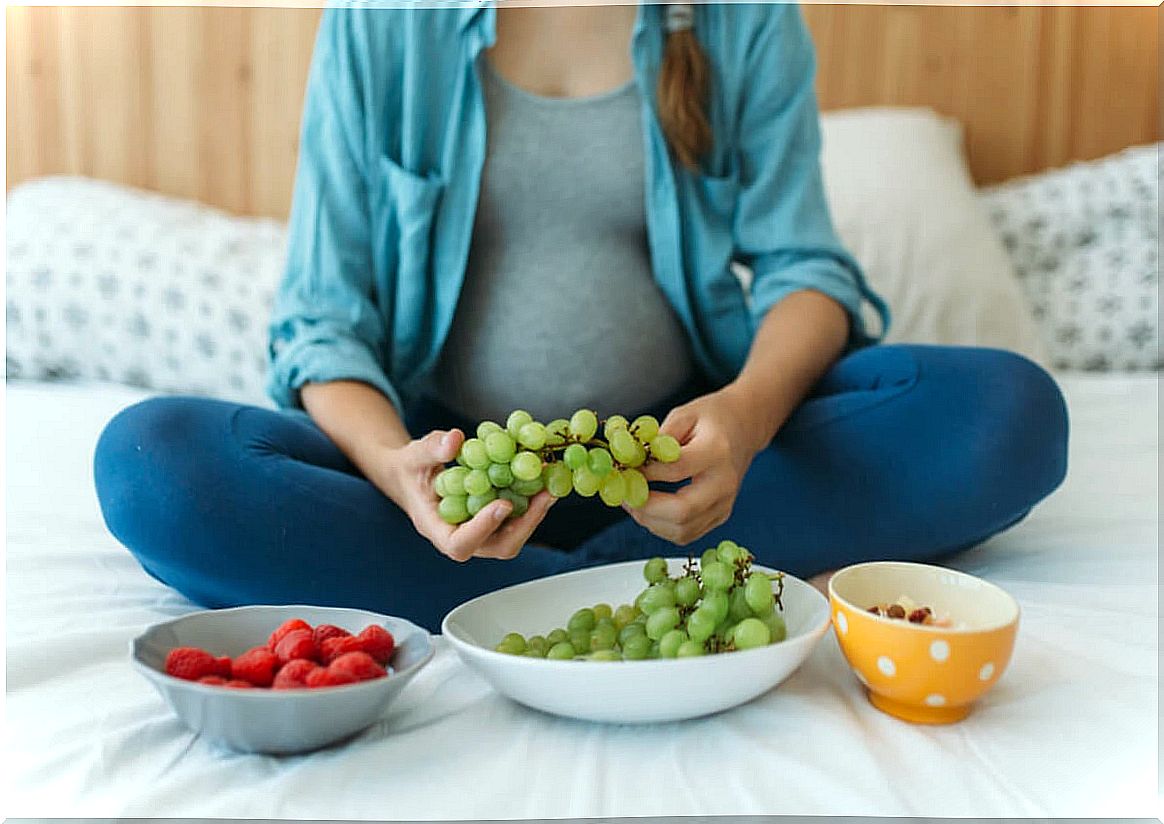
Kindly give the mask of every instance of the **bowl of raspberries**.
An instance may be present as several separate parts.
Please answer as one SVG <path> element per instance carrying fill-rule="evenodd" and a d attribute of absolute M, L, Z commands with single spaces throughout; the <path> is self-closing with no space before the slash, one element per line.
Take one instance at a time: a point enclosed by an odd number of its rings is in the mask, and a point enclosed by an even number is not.
<path fill-rule="evenodd" d="M 254 606 L 198 612 L 151 626 L 131 643 L 132 661 L 190 729 L 235 751 L 288 754 L 314 750 L 348 739 L 378 721 L 405 685 L 434 655 L 429 634 L 409 621 L 360 610 L 301 606 Z"/>

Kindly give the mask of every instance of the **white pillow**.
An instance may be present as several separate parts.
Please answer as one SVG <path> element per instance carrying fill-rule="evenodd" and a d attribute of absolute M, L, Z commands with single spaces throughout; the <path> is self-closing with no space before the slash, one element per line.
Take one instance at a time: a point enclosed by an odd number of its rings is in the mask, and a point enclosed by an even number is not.
<path fill-rule="evenodd" d="M 264 392 L 269 307 L 284 264 L 285 229 L 278 221 L 234 217 L 202 205 L 85 178 L 53 177 L 22 184 L 8 193 L 6 245 L 6 376 L 42 380 L 75 378 L 113 381 L 163 391 L 198 394 L 269 405 Z"/>
<path fill-rule="evenodd" d="M 1006 251 L 979 200 L 965 161 L 961 126 L 927 109 L 872 108 L 833 111 L 822 115 L 822 167 L 832 215 L 840 238 L 865 270 L 871 287 L 888 302 L 893 318 L 885 341 L 988 346 L 1013 350 L 1045 364 L 1046 352 Z"/>

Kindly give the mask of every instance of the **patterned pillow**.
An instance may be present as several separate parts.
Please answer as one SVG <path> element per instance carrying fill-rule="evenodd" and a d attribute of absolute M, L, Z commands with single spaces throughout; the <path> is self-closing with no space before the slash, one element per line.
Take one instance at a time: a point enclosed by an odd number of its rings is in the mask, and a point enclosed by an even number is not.
<path fill-rule="evenodd" d="M 108 380 L 164 391 L 200 394 L 269 405 L 263 392 L 268 311 L 284 262 L 285 228 L 277 221 L 233 217 L 200 205 L 88 179 L 59 177 L 36 180 L 17 187 L 8 194 L 6 252 L 6 377 L 43 380 L 69 378 Z"/>
<path fill-rule="evenodd" d="M 1132 148 L 1106 158 L 1012 181 L 983 191 L 982 195 L 1014 264 L 1037 321 L 1041 324 L 1054 368 L 1093 371 L 1128 371 L 1161 370 L 1162 361 L 1160 345 L 1159 258 L 1161 144 Z"/>

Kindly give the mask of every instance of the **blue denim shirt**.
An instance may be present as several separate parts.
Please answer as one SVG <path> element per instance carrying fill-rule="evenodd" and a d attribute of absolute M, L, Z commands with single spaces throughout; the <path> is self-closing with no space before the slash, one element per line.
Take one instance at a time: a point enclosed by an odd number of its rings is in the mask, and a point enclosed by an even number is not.
<path fill-rule="evenodd" d="M 288 262 L 270 324 L 270 395 L 280 407 L 297 407 L 303 383 L 345 379 L 363 381 L 383 391 L 402 412 L 422 391 L 446 339 L 464 278 L 486 145 L 487 128 L 476 59 L 496 39 L 493 7 L 432 9 L 328 9 L 322 17 L 307 88 L 289 234 Z M 739 373 L 759 322 L 771 306 L 796 290 L 813 289 L 832 297 L 847 309 L 851 319 L 850 347 L 865 345 L 884 334 L 889 314 L 835 234 L 827 208 L 819 164 L 820 134 L 814 87 L 815 58 L 809 34 L 795 5 L 709 3 L 695 6 L 695 31 L 714 69 L 710 113 L 715 145 L 700 174 L 689 173 L 671 158 L 655 113 L 655 86 L 664 42 L 663 5 L 641 4 L 630 49 L 643 107 L 647 226 L 654 277 L 685 328 L 698 363 L 713 385 L 725 384 Z M 861 302 L 869 301 L 881 316 L 880 329 L 871 334 L 862 320 Z M 734 260 L 753 271 L 750 289 L 745 291 L 730 267 Z"/>

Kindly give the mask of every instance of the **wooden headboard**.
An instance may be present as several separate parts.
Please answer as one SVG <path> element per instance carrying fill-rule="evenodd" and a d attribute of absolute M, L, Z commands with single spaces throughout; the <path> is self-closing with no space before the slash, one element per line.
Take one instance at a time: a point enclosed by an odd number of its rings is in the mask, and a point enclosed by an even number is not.
<path fill-rule="evenodd" d="M 292 187 L 300 105 L 319 11 L 307 8 L 153 7 L 8 7 L 7 16 L 7 187 L 34 176 L 58 173 L 82 174 L 196 199 L 238 213 L 285 217 Z M 966 128 L 969 159 L 976 181 L 986 183 L 1160 139 L 1159 70 L 1160 8 L 1110 7 L 807 5 L 803 9 L 817 44 L 821 109 L 868 105 L 925 105 L 960 120 Z"/>

